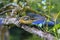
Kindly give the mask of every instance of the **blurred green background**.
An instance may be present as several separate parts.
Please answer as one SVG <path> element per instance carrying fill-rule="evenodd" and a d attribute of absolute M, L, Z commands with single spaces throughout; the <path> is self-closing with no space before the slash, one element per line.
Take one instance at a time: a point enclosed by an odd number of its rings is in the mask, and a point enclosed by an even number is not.
<path fill-rule="evenodd" d="M 0 0 L 0 8 L 1 8 L 5 5 L 9 3 L 16 3 L 22 5 L 22 7 L 24 7 L 27 5 L 24 4 L 25 2 L 26 1 L 28 2 L 28 4 L 32 9 L 37 10 L 41 13 L 44 14 L 52 15 L 52 13 L 54 18 L 55 18 L 54 20 L 53 18 L 54 21 L 56 19 L 57 21 L 60 22 L 60 15 L 57 17 L 57 19 L 56 18 L 55 15 L 56 17 L 58 13 L 59 15 L 60 13 L 60 0 L 5 0 Z M 13 27 L 10 29 L 9 28 L 10 36 L 10 40 L 43 40 L 43 38 L 41 38 L 35 35 L 25 31 L 25 30 L 22 29 L 15 26 Z M 57 30 L 60 29 L 60 24 L 55 24 L 55 25 L 52 29 L 53 32 L 51 33 L 53 34 L 57 37 L 58 36 L 58 37 L 59 39 L 60 37 L 60 36 L 59 36 L 58 35 L 60 34 L 58 34 L 57 34 Z M 2 2 L 3 2 L 3 3 L 2 4 Z M 2 15 L 1 14 L 1 16 L 2 16 Z M 47 29 L 46 28 L 46 30 L 47 30 Z M 51 32 L 51 31 L 50 30 L 50 32 Z M 25 6 L 24 6 L 24 5 L 25 5 Z"/>

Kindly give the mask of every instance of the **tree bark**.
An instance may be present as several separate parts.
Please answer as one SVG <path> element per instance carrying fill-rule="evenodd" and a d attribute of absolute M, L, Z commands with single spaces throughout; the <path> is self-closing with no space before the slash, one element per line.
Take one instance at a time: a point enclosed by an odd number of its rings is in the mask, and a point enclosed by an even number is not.
<path fill-rule="evenodd" d="M 40 37 L 44 38 L 46 40 L 54 40 L 54 36 L 49 33 L 45 32 L 44 32 L 33 27 L 32 29 L 31 27 L 24 25 L 23 24 L 21 28 L 28 32 L 39 36 Z"/>

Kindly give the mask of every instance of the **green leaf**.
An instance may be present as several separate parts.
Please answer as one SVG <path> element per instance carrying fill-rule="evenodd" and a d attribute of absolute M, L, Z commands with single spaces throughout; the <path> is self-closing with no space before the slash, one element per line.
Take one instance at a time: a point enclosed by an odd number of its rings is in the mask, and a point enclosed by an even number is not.
<path fill-rule="evenodd" d="M 53 31 L 55 31 L 60 28 L 60 24 L 56 24 L 53 28 Z"/>

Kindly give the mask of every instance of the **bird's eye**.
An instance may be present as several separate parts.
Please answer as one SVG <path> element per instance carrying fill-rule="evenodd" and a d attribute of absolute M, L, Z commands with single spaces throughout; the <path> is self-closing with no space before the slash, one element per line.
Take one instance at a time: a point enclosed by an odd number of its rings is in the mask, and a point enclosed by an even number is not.
<path fill-rule="evenodd" d="M 31 18 L 27 17 L 24 17 L 24 20 L 29 20 Z"/>

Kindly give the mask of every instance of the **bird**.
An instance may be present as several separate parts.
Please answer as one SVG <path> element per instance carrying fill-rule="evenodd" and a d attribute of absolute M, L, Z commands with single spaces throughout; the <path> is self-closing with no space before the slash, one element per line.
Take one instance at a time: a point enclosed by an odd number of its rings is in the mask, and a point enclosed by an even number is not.
<path fill-rule="evenodd" d="M 27 16 L 24 16 L 20 18 L 19 22 L 25 24 L 29 24 L 34 25 L 38 27 L 43 27 L 47 25 L 48 23 L 48 27 L 53 26 L 54 26 L 55 22 L 51 20 L 47 21 L 46 17 L 42 16 L 38 14 L 30 13 L 28 13 Z"/>

